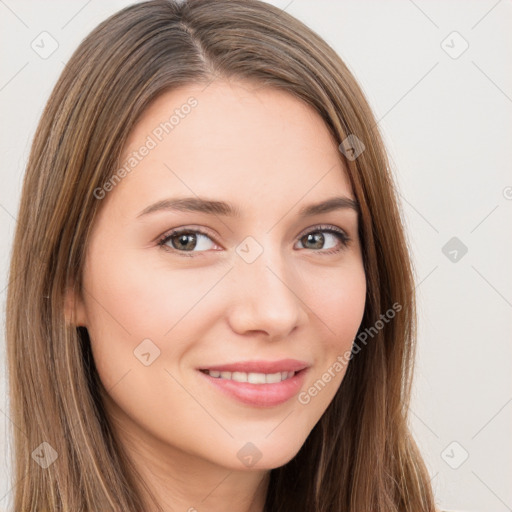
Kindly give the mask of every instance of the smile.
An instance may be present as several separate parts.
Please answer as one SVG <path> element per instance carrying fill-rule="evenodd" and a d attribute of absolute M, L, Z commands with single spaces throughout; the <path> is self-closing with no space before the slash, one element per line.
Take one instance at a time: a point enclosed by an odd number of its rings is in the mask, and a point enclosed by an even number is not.
<path fill-rule="evenodd" d="M 214 390 L 219 391 L 224 395 L 241 403 L 255 407 L 271 407 L 283 404 L 298 394 L 303 386 L 305 377 L 311 365 L 301 361 L 289 359 L 277 361 L 250 361 L 220 365 L 208 368 L 198 368 L 198 372 Z"/>

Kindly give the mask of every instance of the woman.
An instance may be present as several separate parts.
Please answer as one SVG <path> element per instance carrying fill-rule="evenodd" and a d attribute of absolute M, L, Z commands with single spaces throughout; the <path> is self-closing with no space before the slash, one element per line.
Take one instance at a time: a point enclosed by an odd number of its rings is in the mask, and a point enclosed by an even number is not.
<path fill-rule="evenodd" d="M 372 113 L 356 81 L 339 57 L 319 36 L 285 12 L 259 1 L 155 0 L 127 7 L 98 26 L 78 47 L 55 86 L 36 133 L 26 173 L 13 251 L 7 307 L 7 335 L 12 416 L 14 424 L 15 510 L 144 510 L 329 511 L 433 511 L 435 507 L 427 471 L 406 424 L 415 341 L 415 313 L 412 271 L 386 154 Z"/>

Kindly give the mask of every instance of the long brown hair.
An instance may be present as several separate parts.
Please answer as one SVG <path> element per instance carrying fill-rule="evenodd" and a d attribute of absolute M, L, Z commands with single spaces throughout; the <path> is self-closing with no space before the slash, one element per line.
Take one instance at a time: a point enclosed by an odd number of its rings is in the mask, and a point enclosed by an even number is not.
<path fill-rule="evenodd" d="M 337 394 L 297 454 L 289 463 L 271 471 L 266 511 L 350 512 L 434 511 L 434 502 L 427 471 L 407 426 L 416 324 L 413 274 L 393 181 L 377 124 L 362 91 L 342 60 L 322 38 L 289 14 L 258 0 L 154 0 L 129 6 L 100 24 L 80 45 L 67 64 L 50 97 L 35 134 L 24 181 L 12 255 L 7 302 L 7 342 L 11 413 L 13 427 L 14 510 L 143 511 L 143 491 L 105 416 L 101 399 L 102 388 L 90 351 L 87 330 L 67 324 L 64 315 L 65 293 L 71 283 L 79 293 L 87 240 L 101 204 L 94 193 L 117 170 L 123 145 L 141 114 L 162 93 L 187 84 L 208 83 L 218 77 L 244 80 L 281 89 L 315 108 L 339 144 L 352 134 L 365 145 L 358 158 L 347 158 L 341 151 L 360 210 L 359 225 L 367 283 L 366 307 L 359 333 L 367 333 L 364 344 L 359 343 Z M 46 441 L 57 453 L 56 461 L 45 469 L 36 464 L 33 451 Z M 401 310 L 390 320 L 382 323 L 382 315 L 397 308 Z"/>

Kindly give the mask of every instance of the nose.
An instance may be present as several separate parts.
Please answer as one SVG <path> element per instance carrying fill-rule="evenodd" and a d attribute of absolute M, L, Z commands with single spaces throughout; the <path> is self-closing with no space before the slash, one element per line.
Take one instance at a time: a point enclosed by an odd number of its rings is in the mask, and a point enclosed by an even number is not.
<path fill-rule="evenodd" d="M 228 321 L 233 331 L 243 335 L 252 332 L 265 333 L 268 338 L 275 339 L 285 338 L 290 335 L 292 331 L 307 322 L 308 316 L 307 297 L 301 297 L 305 293 L 300 287 L 300 283 L 292 268 L 276 250 L 265 249 L 261 255 L 250 264 L 242 258 L 237 256 L 232 270 L 230 283 L 232 299 L 228 314 Z"/>

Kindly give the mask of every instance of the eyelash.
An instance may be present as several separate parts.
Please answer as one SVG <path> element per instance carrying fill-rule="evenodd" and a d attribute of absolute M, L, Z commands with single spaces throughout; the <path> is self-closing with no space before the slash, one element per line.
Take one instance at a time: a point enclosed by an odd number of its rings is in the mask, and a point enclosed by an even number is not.
<path fill-rule="evenodd" d="M 189 228 L 177 228 L 161 236 L 157 243 L 163 250 L 181 255 L 187 257 L 195 257 L 199 254 L 206 251 L 181 251 L 166 245 L 169 240 L 174 237 L 183 234 L 200 234 L 205 236 L 216 243 L 209 234 L 202 230 L 197 228 L 193 229 Z M 325 250 L 313 250 L 313 252 L 317 252 L 323 255 L 335 254 L 341 252 L 348 246 L 352 239 L 342 230 L 330 225 L 319 225 L 308 231 L 298 238 L 299 240 L 312 233 L 325 232 L 335 235 L 342 244 L 341 248 Z"/>

